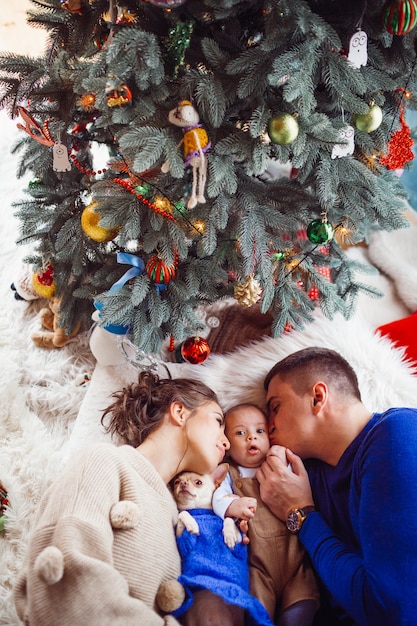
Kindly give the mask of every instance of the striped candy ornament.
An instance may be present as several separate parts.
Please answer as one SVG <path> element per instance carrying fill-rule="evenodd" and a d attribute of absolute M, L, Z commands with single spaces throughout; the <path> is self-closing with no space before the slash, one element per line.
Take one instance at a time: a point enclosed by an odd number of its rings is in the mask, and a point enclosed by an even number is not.
<path fill-rule="evenodd" d="M 384 7 L 382 15 L 382 19 L 384 26 L 388 32 L 394 35 L 405 35 L 413 29 L 417 22 L 417 4 L 416 0 L 389 0 Z"/>
<path fill-rule="evenodd" d="M 175 276 L 176 270 L 175 265 L 168 265 L 159 257 L 155 255 L 151 257 L 148 261 L 146 265 L 146 271 L 151 280 L 158 284 L 167 284 Z"/>

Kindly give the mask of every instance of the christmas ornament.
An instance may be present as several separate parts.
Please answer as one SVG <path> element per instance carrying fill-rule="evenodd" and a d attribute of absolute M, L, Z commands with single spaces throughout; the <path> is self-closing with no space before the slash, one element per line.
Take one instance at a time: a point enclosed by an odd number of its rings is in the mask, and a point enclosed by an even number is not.
<path fill-rule="evenodd" d="M 40 186 L 42 185 L 42 179 L 38 177 L 34 177 L 36 178 L 30 180 L 28 184 L 28 187 L 31 189 L 35 189 Z"/>
<path fill-rule="evenodd" d="M 208 136 L 204 128 L 199 123 L 199 114 L 189 101 L 185 100 L 180 102 L 177 107 L 169 112 L 168 118 L 171 123 L 183 129 L 183 141 L 185 166 L 191 166 L 193 171 L 192 190 L 187 205 L 187 209 L 192 209 L 199 203 L 205 203 L 206 201 L 204 194 L 207 175 L 207 159 L 205 155 L 211 146 Z M 169 164 L 167 160 L 161 167 L 161 171 L 166 174 L 169 170 Z"/>
<path fill-rule="evenodd" d="M 329 242 L 333 237 L 334 233 L 333 226 L 325 219 L 318 219 L 314 220 L 308 225 L 307 230 L 307 236 L 310 242 L 314 244 L 324 244 Z"/>
<path fill-rule="evenodd" d="M 186 0 L 145 0 L 148 2 L 153 5 L 158 7 L 170 9 L 178 7 L 185 3 Z"/>
<path fill-rule="evenodd" d="M 71 164 L 68 157 L 68 151 L 65 145 L 59 142 L 56 142 L 53 147 L 53 170 L 56 172 L 63 172 L 71 170 Z"/>
<path fill-rule="evenodd" d="M 50 263 L 46 266 L 45 270 L 41 270 L 34 273 L 32 277 L 32 286 L 35 291 L 40 297 L 45 298 L 52 298 L 55 292 L 54 273 L 53 267 Z"/>
<path fill-rule="evenodd" d="M 67 10 L 69 12 L 73 14 L 77 14 L 82 15 L 84 11 L 82 0 L 65 0 L 63 1 L 61 0 L 61 6 Z"/>
<path fill-rule="evenodd" d="M 358 69 L 362 66 L 366 66 L 368 58 L 367 46 L 368 38 L 366 32 L 359 29 L 351 38 L 349 44 L 348 62 L 354 67 Z"/>
<path fill-rule="evenodd" d="M 280 113 L 270 119 L 268 125 L 268 134 L 272 142 L 279 145 L 287 145 L 292 143 L 297 138 L 299 131 L 299 126 L 297 121 L 293 115 L 286 113 Z"/>
<path fill-rule="evenodd" d="M 105 88 L 107 105 L 111 108 L 125 106 L 132 102 L 132 94 L 130 89 L 127 84 L 123 83 L 117 83 L 117 85 L 113 79 L 108 81 Z"/>
<path fill-rule="evenodd" d="M 78 98 L 78 103 L 80 107 L 87 111 L 91 111 L 95 109 L 96 96 L 92 93 L 88 93 Z"/>
<path fill-rule="evenodd" d="M 185 361 L 191 364 L 201 364 L 210 356 L 210 347 L 206 339 L 196 336 L 186 339 L 178 348 L 175 352 L 175 357 L 177 362 L 183 362 Z"/>
<path fill-rule="evenodd" d="M 391 138 L 388 145 L 388 153 L 380 159 L 380 163 L 385 166 L 390 170 L 402 169 L 406 163 L 414 159 L 414 154 L 411 148 L 415 143 L 411 137 L 411 131 L 404 119 L 404 110 L 401 106 L 400 115 L 400 120 L 401 128 L 394 133 Z"/>
<path fill-rule="evenodd" d="M 146 271 L 151 280 L 158 285 L 166 285 L 175 276 L 176 270 L 175 264 L 168 265 L 157 255 L 153 255 L 148 261 L 146 265 Z"/>
<path fill-rule="evenodd" d="M 134 24 L 136 20 L 136 15 L 128 9 L 124 8 L 119 8 L 119 14 L 116 21 L 117 24 Z"/>
<path fill-rule="evenodd" d="M 5 529 L 6 519 L 5 510 L 8 506 L 9 505 L 8 494 L 7 492 L 1 483 L 0 484 L 0 532 L 4 530 Z"/>
<path fill-rule="evenodd" d="M 376 104 L 372 102 L 369 106 L 368 112 L 364 114 L 353 114 L 353 120 L 355 125 L 358 130 L 369 133 L 375 131 L 380 125 L 383 117 L 381 108 Z"/>
<path fill-rule="evenodd" d="M 382 21 L 384 26 L 388 32 L 394 35 L 404 35 L 408 33 L 413 29 L 417 22 L 417 4 L 416 0 L 388 0 L 383 8 L 382 17 Z"/>
<path fill-rule="evenodd" d="M 262 289 L 258 281 L 252 276 L 248 276 L 244 282 L 240 284 L 235 286 L 234 291 L 234 298 L 243 306 L 249 307 L 256 303 L 259 299 L 262 293 Z"/>
<path fill-rule="evenodd" d="M 354 142 L 354 128 L 348 124 L 347 126 L 339 131 L 339 142 L 333 146 L 331 157 L 332 159 L 352 155 L 355 147 Z"/>
<path fill-rule="evenodd" d="M 100 204 L 96 201 L 92 201 L 83 211 L 81 217 L 81 225 L 83 230 L 88 237 L 94 241 L 102 243 L 111 241 L 117 236 L 120 229 L 120 227 L 108 228 L 99 226 L 101 215 L 96 211 L 96 207 Z"/>
<path fill-rule="evenodd" d="M 192 21 L 185 22 L 179 21 L 174 27 L 170 29 L 168 36 L 164 41 L 165 46 L 167 53 L 167 61 L 170 66 L 173 78 L 177 78 L 180 67 L 184 65 L 185 55 L 190 45 L 192 30 L 193 32 L 194 22 Z"/>
<path fill-rule="evenodd" d="M 39 143 L 49 147 L 54 145 L 54 141 L 51 136 L 49 129 L 49 119 L 44 121 L 42 126 L 35 120 L 23 106 L 18 106 L 18 112 L 26 124 L 17 123 L 17 128 L 22 130 Z"/>

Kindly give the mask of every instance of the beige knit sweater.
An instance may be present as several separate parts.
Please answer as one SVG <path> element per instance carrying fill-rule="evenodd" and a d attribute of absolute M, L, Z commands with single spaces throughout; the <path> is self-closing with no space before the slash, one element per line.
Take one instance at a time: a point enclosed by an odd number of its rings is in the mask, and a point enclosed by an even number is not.
<path fill-rule="evenodd" d="M 15 602 L 19 616 L 27 626 L 155 626 L 179 624 L 173 617 L 160 617 L 155 606 L 155 597 L 161 582 L 177 578 L 180 573 L 180 559 L 177 551 L 174 530 L 177 519 L 177 509 L 168 489 L 152 465 L 135 448 L 104 443 L 78 455 L 43 497 L 30 541 L 27 566 L 15 586 Z"/>

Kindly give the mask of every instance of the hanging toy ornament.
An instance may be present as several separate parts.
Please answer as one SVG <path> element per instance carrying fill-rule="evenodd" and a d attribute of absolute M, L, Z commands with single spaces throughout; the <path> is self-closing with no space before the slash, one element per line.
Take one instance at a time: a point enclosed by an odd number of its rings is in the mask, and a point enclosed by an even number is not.
<path fill-rule="evenodd" d="M 45 270 L 41 270 L 34 273 L 32 277 L 32 286 L 35 291 L 40 297 L 45 298 L 52 298 L 55 292 L 54 273 L 53 267 L 50 263 L 46 266 Z"/>
<path fill-rule="evenodd" d="M 175 264 L 168 265 L 157 255 L 153 255 L 148 261 L 146 265 L 146 271 L 149 277 L 160 289 L 170 282 L 170 280 L 174 277 L 176 273 L 176 269 Z"/>
<path fill-rule="evenodd" d="M 63 172 L 71 170 L 71 164 L 69 160 L 67 147 L 59 141 L 54 144 L 53 149 L 53 171 L 58 172 Z"/>
<path fill-rule="evenodd" d="M 207 176 L 207 161 L 206 152 L 212 147 L 206 131 L 199 122 L 199 116 L 197 111 L 192 105 L 190 101 L 185 100 L 180 102 L 176 108 L 171 110 L 168 115 L 169 122 L 183 129 L 183 142 L 185 166 L 191 166 L 193 174 L 191 193 L 187 203 L 187 208 L 192 209 L 199 203 L 204 204 L 206 201 L 204 194 Z M 162 173 L 168 173 L 170 168 L 168 160 L 161 167 Z"/>
<path fill-rule="evenodd" d="M 327 221 L 327 218 L 313 220 L 308 226 L 307 229 L 307 236 L 310 242 L 314 244 L 326 244 L 333 238 L 334 232 L 333 226 Z"/>
<path fill-rule="evenodd" d="M 175 355 L 176 362 L 187 362 L 191 364 L 201 364 L 210 356 L 210 347 L 206 339 L 197 336 L 187 338 L 176 350 Z"/>
<path fill-rule="evenodd" d="M 375 131 L 381 124 L 383 115 L 380 107 L 372 101 L 369 105 L 368 112 L 364 114 L 353 114 L 353 120 L 355 125 L 358 130 L 369 133 Z"/>
<path fill-rule="evenodd" d="M 401 107 L 400 112 L 400 120 L 401 128 L 394 133 L 391 138 L 388 145 L 388 153 L 380 159 L 380 163 L 385 166 L 390 170 L 402 169 L 406 163 L 414 159 L 414 154 L 411 148 L 415 144 L 411 136 L 411 131 L 405 121 L 404 114 L 404 107 Z"/>
<path fill-rule="evenodd" d="M 354 128 L 347 124 L 344 128 L 340 129 L 339 134 L 339 143 L 334 144 L 332 151 L 331 158 L 339 158 L 353 154 L 355 148 L 354 139 Z"/>
<path fill-rule="evenodd" d="M 259 299 L 262 293 L 262 289 L 258 281 L 252 276 L 248 276 L 244 282 L 234 287 L 234 297 L 242 306 L 249 307 L 258 302 Z"/>
<path fill-rule="evenodd" d="M 132 94 L 130 89 L 127 84 L 121 83 L 116 79 L 112 78 L 107 81 L 105 89 L 106 97 L 106 101 L 109 108 L 122 107 L 131 104 L 132 100 Z"/>
<path fill-rule="evenodd" d="M 96 207 L 100 204 L 96 201 L 92 201 L 83 211 L 81 217 L 81 225 L 84 232 L 88 237 L 94 241 L 101 243 L 108 242 L 114 239 L 118 235 L 120 228 L 119 226 L 112 228 L 107 228 L 98 225 L 101 219 L 100 213 L 96 211 Z"/>
<path fill-rule="evenodd" d="M 395 35 L 404 35 L 410 32 L 415 26 L 417 22 L 417 0 L 388 0 L 383 8 L 382 17 L 382 21 L 384 26 L 389 33 Z"/>
<path fill-rule="evenodd" d="M 299 132 L 299 126 L 295 116 L 288 113 L 279 113 L 270 119 L 268 125 L 268 134 L 272 142 L 279 145 L 287 145 L 293 143 L 297 137 Z"/>
<path fill-rule="evenodd" d="M 367 33 L 359 29 L 359 30 L 354 33 L 349 42 L 349 51 L 347 59 L 351 66 L 358 69 L 362 66 L 366 66 L 368 58 L 367 44 L 368 40 Z"/>

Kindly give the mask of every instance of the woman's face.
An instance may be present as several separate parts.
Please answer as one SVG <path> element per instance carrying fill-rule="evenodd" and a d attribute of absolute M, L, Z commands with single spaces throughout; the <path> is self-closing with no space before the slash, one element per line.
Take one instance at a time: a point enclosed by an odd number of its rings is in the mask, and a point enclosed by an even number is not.
<path fill-rule="evenodd" d="M 185 426 L 185 431 L 187 438 L 187 446 L 183 464 L 185 469 L 202 474 L 211 473 L 223 459 L 226 451 L 230 446 L 229 442 L 224 433 L 224 418 L 223 411 L 215 401 L 211 401 L 189 412 Z"/>

